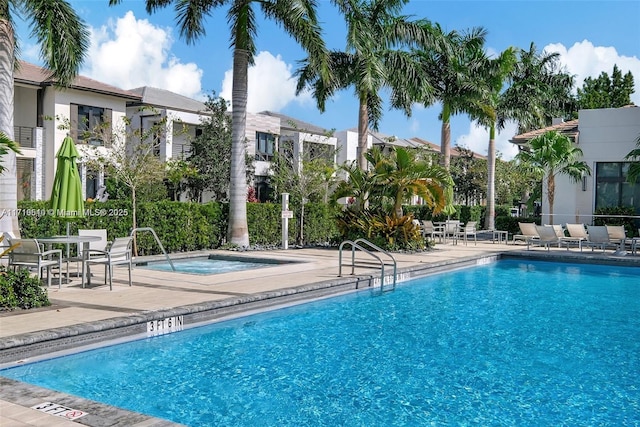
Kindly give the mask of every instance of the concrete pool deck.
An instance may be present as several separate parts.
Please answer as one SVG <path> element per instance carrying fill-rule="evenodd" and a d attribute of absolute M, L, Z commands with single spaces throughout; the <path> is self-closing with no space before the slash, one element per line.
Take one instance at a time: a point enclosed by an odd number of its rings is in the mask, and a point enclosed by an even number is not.
<path fill-rule="evenodd" d="M 0 313 L 0 354 L 7 354 L 0 362 L 5 364 L 58 350 L 63 350 L 129 335 L 142 333 L 148 321 L 184 314 L 186 323 L 211 320 L 249 310 L 256 310 L 351 290 L 359 283 L 359 287 L 366 287 L 379 276 L 379 269 L 362 267 L 356 269 L 356 276 L 349 276 L 350 269 L 343 268 L 343 277 L 338 278 L 338 249 L 291 249 L 286 250 L 241 252 L 215 251 L 170 255 L 174 260 L 181 256 L 224 255 L 251 258 L 264 258 L 296 262 L 270 265 L 265 268 L 213 275 L 194 275 L 156 271 L 140 268 L 133 268 L 133 286 L 129 288 L 126 269 L 115 269 L 113 291 L 103 284 L 101 270 L 95 271 L 96 277 L 91 287 L 82 288 L 77 278 L 59 289 L 54 285 L 48 290 L 52 306 L 40 309 Z M 172 426 L 176 424 L 5 379 L 0 377 L 0 423 L 3 427 L 50 426 Z M 478 260 L 506 255 L 556 259 L 567 258 L 581 262 L 613 262 L 640 266 L 640 256 L 616 257 L 611 250 L 604 253 L 598 251 L 558 248 L 546 249 L 533 246 L 529 252 L 524 244 L 501 244 L 488 241 L 467 244 L 438 244 L 433 251 L 411 254 L 394 254 L 403 279 L 466 265 L 478 264 Z M 30 408 L 43 402 L 50 402 L 89 413 L 85 417 L 72 421 Z M 64 343 L 56 348 L 57 341 Z"/>

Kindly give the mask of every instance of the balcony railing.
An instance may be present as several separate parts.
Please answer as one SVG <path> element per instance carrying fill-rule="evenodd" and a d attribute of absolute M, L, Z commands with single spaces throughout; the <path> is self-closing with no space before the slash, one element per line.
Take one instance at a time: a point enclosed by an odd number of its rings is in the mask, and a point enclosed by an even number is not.
<path fill-rule="evenodd" d="M 35 144 L 33 140 L 34 127 L 14 126 L 14 140 L 18 143 L 20 147 L 29 148 L 35 148 Z"/>

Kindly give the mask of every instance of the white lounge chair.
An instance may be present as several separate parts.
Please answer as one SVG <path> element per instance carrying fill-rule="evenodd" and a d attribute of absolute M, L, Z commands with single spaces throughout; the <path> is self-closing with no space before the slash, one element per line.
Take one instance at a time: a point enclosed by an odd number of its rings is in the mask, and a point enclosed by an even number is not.
<path fill-rule="evenodd" d="M 596 247 L 601 248 L 604 253 L 607 247 L 611 247 L 618 248 L 618 244 L 610 240 L 609 233 L 606 226 L 592 226 L 588 225 L 587 230 L 588 240 L 585 242 L 583 242 L 583 246 L 587 246 L 592 248 L 592 252 Z"/>
<path fill-rule="evenodd" d="M 556 232 L 552 226 L 541 226 L 535 225 L 536 230 L 538 237 L 527 240 L 527 250 L 529 250 L 531 244 L 535 244 L 541 246 L 545 246 L 549 252 L 550 249 L 550 245 L 553 244 L 557 245 L 559 247 L 561 241 Z"/>
<path fill-rule="evenodd" d="M 524 241 L 528 246 L 530 240 L 534 239 L 539 238 L 538 232 L 537 232 L 535 223 L 524 223 L 520 222 L 518 223 L 520 231 L 520 234 L 515 234 L 513 237 L 513 243 L 515 244 L 516 240 L 520 240 Z"/>
<path fill-rule="evenodd" d="M 584 224 L 580 223 L 567 223 L 565 226 L 569 236 L 563 239 L 567 244 L 567 248 L 570 243 L 576 243 L 582 252 L 582 244 L 587 241 L 588 237 L 586 229 Z"/>

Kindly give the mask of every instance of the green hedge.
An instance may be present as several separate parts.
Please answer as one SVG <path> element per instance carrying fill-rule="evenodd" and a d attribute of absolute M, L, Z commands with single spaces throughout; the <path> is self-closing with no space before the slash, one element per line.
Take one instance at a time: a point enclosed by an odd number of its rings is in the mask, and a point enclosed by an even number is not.
<path fill-rule="evenodd" d="M 212 202 L 206 204 L 166 201 L 140 203 L 137 210 L 137 227 L 153 227 L 167 252 L 179 252 L 210 249 L 220 247 L 225 243 L 228 219 L 228 204 Z M 71 234 L 77 234 L 77 229 L 107 229 L 108 239 L 129 235 L 132 228 L 132 215 L 131 204 L 126 201 L 111 200 L 104 203 L 89 203 L 84 207 L 91 214 L 84 218 L 68 221 Z M 250 239 L 250 245 L 281 245 L 281 205 L 270 203 L 247 203 L 247 216 Z M 66 234 L 67 222 L 47 214 L 47 201 L 20 201 L 19 206 L 21 213 L 19 220 L 22 236 L 30 238 L 34 237 Z M 335 221 L 335 212 L 325 204 L 315 204 L 311 203 L 306 205 L 305 211 L 304 232 L 305 244 L 324 243 L 335 240 L 338 234 Z M 138 255 L 160 254 L 159 248 L 150 232 L 138 232 L 136 240 Z M 294 220 L 289 221 L 289 242 L 295 244 L 299 228 L 299 211 L 296 210 Z"/>

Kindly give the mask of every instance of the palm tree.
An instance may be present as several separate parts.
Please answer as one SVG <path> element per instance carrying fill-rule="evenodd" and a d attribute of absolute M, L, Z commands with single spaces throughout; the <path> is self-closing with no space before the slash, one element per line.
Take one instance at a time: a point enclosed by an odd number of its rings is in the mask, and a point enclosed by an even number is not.
<path fill-rule="evenodd" d="M 316 15 L 316 3 L 312 0 L 146 0 L 146 11 L 152 13 L 173 3 L 176 11 L 176 21 L 180 29 L 180 34 L 189 44 L 206 35 L 205 20 L 215 9 L 228 6 L 227 14 L 231 32 L 231 43 L 233 50 L 232 119 L 232 147 L 228 235 L 228 241 L 241 247 L 249 247 L 249 238 L 246 213 L 247 186 L 245 169 L 247 96 L 248 90 L 248 66 L 253 64 L 256 51 L 255 40 L 257 35 L 256 8 L 260 7 L 266 17 L 275 21 L 308 52 L 310 63 L 318 70 L 321 79 L 327 78 L 326 65 L 328 61 L 327 54 Z M 110 5 L 120 4 L 122 0 L 110 0 Z"/>
<path fill-rule="evenodd" d="M 41 56 L 51 73 L 51 77 L 60 85 L 67 86 L 73 81 L 83 60 L 89 44 L 89 34 L 83 22 L 66 0 L 48 0 L 36 1 L 14 0 L 2 0 L 0 4 L 0 131 L 11 141 L 14 137 L 13 121 L 14 111 L 14 71 L 17 65 L 17 44 L 14 22 L 16 16 L 25 18 L 30 24 L 32 33 L 41 47 Z M 2 162 L 6 170 L 0 176 L 0 209 L 17 209 L 17 181 L 16 156 L 14 150 L 9 150 Z M 0 219 L 0 231 L 9 231 L 19 235 L 17 216 L 6 216 Z"/>
<path fill-rule="evenodd" d="M 571 93 L 574 83 L 573 77 L 561 69 L 559 61 L 560 57 L 558 53 L 537 52 L 535 44 L 531 43 L 529 50 L 520 49 L 515 67 L 509 78 L 510 84 L 501 97 L 501 106 L 498 118 L 498 125 L 501 129 L 507 120 L 517 120 L 520 133 L 542 128 L 551 124 L 553 118 L 569 116 L 574 107 L 575 101 Z"/>
<path fill-rule="evenodd" d="M 484 59 L 483 47 L 487 31 L 482 28 L 474 28 L 465 34 L 454 31 L 446 33 L 439 25 L 435 25 L 435 45 L 433 49 L 426 49 L 416 52 L 422 68 L 422 81 L 433 87 L 433 97 L 441 103 L 442 109 L 439 117 L 442 121 L 441 134 L 441 162 L 449 171 L 450 161 L 450 117 L 456 114 L 469 112 L 469 108 L 480 96 L 480 89 L 476 81 L 478 70 Z M 431 99 L 425 99 L 415 98 L 426 105 L 431 105 Z"/>
<path fill-rule="evenodd" d="M 491 230 L 495 228 L 494 218 L 495 214 L 495 176 L 496 154 L 495 145 L 496 125 L 501 106 L 501 93 L 509 75 L 512 71 L 516 60 L 516 56 L 514 48 L 508 48 L 496 58 L 486 58 L 477 84 L 482 90 L 482 98 L 471 103 L 470 116 L 489 129 L 489 137 L 487 161 L 487 205 L 485 221 L 485 228 Z"/>
<path fill-rule="evenodd" d="M 590 175 L 591 171 L 586 162 L 579 160 L 582 155 L 582 151 L 579 147 L 574 146 L 570 138 L 555 131 L 549 131 L 532 139 L 529 143 L 530 150 L 522 151 L 515 157 L 529 167 L 534 171 L 541 175 L 546 176 L 547 198 L 549 206 L 550 224 L 553 224 L 553 212 L 555 193 L 555 177 L 560 174 L 569 176 L 573 182 L 578 182 L 586 175 Z"/>
<path fill-rule="evenodd" d="M 324 112 L 326 100 L 339 90 L 354 87 L 355 93 L 359 101 L 357 164 L 362 170 L 368 166 L 365 158 L 369 127 L 377 130 L 382 114 L 382 100 L 379 92 L 385 87 L 391 89 L 391 105 L 395 108 L 402 108 L 407 115 L 411 115 L 411 100 L 406 89 L 420 75 L 409 52 L 401 50 L 407 46 L 429 46 L 431 38 L 430 24 L 425 20 L 410 21 L 406 16 L 397 15 L 409 0 L 332 0 L 344 16 L 347 27 L 346 52 L 332 51 L 330 57 L 331 80 L 324 80 L 309 57 L 298 72 L 298 93 L 307 87 L 312 87 L 319 109 Z M 422 98 L 430 103 L 429 88 L 425 83 L 420 93 Z"/>
<path fill-rule="evenodd" d="M 398 147 L 387 156 L 383 156 L 377 148 L 371 150 L 366 156 L 373 165 L 373 170 L 378 184 L 383 190 L 383 194 L 393 201 L 393 213 L 398 219 L 403 216 L 402 204 L 410 201 L 412 197 L 417 195 L 423 199 L 427 205 L 433 208 L 436 213 L 444 208 L 446 201 L 444 189 L 450 184 L 450 175 L 446 169 L 438 165 L 434 165 L 427 160 L 418 159 L 415 152 Z"/>

